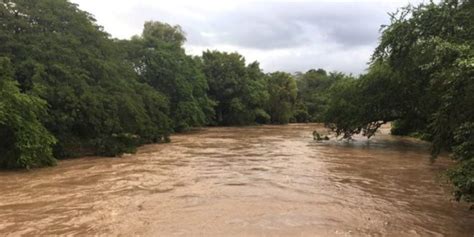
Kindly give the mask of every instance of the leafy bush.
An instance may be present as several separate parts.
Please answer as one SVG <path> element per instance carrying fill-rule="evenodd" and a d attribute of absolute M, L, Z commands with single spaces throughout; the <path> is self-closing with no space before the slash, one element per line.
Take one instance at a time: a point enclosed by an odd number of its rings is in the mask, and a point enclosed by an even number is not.
<path fill-rule="evenodd" d="M 21 93 L 16 82 L 12 80 L 13 72 L 8 58 L 0 57 L 0 156 L 0 168 L 30 168 L 48 165 L 53 165 L 57 162 L 52 155 L 52 145 L 56 144 L 56 140 L 39 121 L 39 117 L 44 116 L 46 111 L 46 102 L 36 97 Z"/>
<path fill-rule="evenodd" d="M 135 153 L 137 145 L 139 145 L 140 138 L 136 135 L 125 133 L 122 134 L 113 134 L 110 136 L 97 139 L 94 140 L 94 145 L 97 149 L 97 154 L 105 156 L 115 156 L 120 155 L 126 153 Z"/>

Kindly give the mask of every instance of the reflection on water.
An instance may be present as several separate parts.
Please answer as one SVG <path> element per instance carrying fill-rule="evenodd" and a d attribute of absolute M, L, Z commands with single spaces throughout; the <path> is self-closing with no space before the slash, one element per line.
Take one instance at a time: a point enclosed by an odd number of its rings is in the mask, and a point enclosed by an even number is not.
<path fill-rule="evenodd" d="M 172 136 L 173 143 L 145 146 L 136 154 L 119 158 L 85 158 L 60 162 L 58 167 L 41 169 L 25 172 L 0 172 L 0 235 L 38 235 L 77 234 L 81 235 L 102 234 L 108 235 L 185 236 L 356 236 L 364 235 L 415 236 L 472 236 L 474 232 L 474 212 L 468 210 L 466 205 L 451 201 L 449 190 L 438 174 L 451 163 L 447 158 L 442 158 L 434 163 L 430 162 L 429 145 L 412 139 L 379 134 L 370 140 L 358 137 L 352 142 L 338 141 L 318 142 L 312 141 L 312 130 L 326 131 L 319 125 L 268 126 L 237 128 L 210 128 L 191 133 Z"/>

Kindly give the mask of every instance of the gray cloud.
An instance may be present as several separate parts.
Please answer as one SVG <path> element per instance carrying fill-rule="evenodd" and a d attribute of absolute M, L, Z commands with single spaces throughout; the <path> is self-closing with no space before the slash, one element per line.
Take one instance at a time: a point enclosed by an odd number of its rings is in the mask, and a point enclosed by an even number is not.
<path fill-rule="evenodd" d="M 137 7 L 133 12 L 140 12 L 139 20 L 145 16 L 151 19 L 160 20 L 182 25 L 188 34 L 189 44 L 203 46 L 219 44 L 226 44 L 249 48 L 262 49 L 293 48 L 320 40 L 324 40 L 350 47 L 376 43 L 379 27 L 388 21 L 387 13 L 373 3 L 367 2 L 358 3 L 324 2 L 319 3 L 307 2 L 287 2 L 261 3 L 245 2 L 236 8 L 213 12 L 198 12 L 194 15 L 186 15 L 178 16 L 164 8 L 151 8 L 147 6 Z"/>
<path fill-rule="evenodd" d="M 181 25 L 186 32 L 188 41 L 185 46 L 188 52 L 197 55 L 207 48 L 228 51 L 238 51 L 250 61 L 258 60 L 266 71 L 282 70 L 291 71 L 305 71 L 311 68 L 323 68 L 357 74 L 364 71 L 373 49 L 377 44 L 380 26 L 389 23 L 387 12 L 393 12 L 398 7 L 406 5 L 408 0 L 343 2 L 339 1 L 297 1 L 291 2 L 263 0 L 221 1 L 178 1 L 174 2 L 154 0 L 131 1 L 119 0 L 103 0 L 98 3 L 93 3 L 89 0 L 73 0 L 96 16 L 101 25 L 114 36 L 124 38 L 141 32 L 143 22 L 147 20 L 156 20 Z M 105 7 L 114 4 L 113 12 Z M 409 0 L 414 3 L 424 0 Z"/>
<path fill-rule="evenodd" d="M 207 16 L 209 23 L 206 27 L 215 32 L 215 36 L 207 38 L 200 35 L 190 34 L 190 40 L 198 39 L 196 44 L 211 45 L 216 43 L 233 45 L 243 47 L 261 49 L 292 48 L 321 41 L 327 41 L 348 47 L 372 44 L 376 42 L 380 25 L 386 23 L 388 18 L 386 12 L 376 7 L 371 3 L 322 3 L 300 2 L 294 3 L 279 2 L 271 4 L 249 3 L 239 6 L 238 8 L 213 14 Z M 190 24 L 189 28 L 201 27 L 195 24 Z M 191 40 L 189 44 L 194 44 Z"/>

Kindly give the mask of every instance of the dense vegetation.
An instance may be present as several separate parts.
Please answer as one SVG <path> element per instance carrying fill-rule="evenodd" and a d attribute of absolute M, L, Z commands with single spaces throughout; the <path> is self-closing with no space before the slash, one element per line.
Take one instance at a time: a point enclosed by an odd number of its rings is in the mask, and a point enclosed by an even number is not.
<path fill-rule="evenodd" d="M 166 97 L 170 111 L 167 114 L 170 120 L 170 126 L 175 131 L 182 131 L 192 127 L 207 125 L 213 114 L 213 101 L 207 97 L 208 85 L 203 73 L 200 69 L 200 60 L 186 55 L 182 46 L 185 41 L 184 34 L 179 26 L 172 26 L 158 22 L 145 22 L 144 29 L 142 35 L 133 37 L 130 41 L 123 41 L 119 42 L 120 48 L 124 54 L 124 58 L 131 66 L 138 76 L 139 81 L 152 87 L 158 92 Z"/>
<path fill-rule="evenodd" d="M 458 199 L 474 202 L 474 1 L 445 0 L 438 4 L 432 3 L 415 7 L 410 6 L 391 16 L 392 23 L 383 29 L 380 44 L 375 50 L 368 73 L 357 80 L 344 82 L 335 87 L 331 97 L 325 120 L 337 133 L 349 137 L 353 134 L 361 132 L 368 136 L 372 136 L 379 126 L 393 120 L 392 134 L 418 136 L 432 142 L 435 157 L 441 150 L 453 151 L 453 158 L 459 161 L 457 167 L 448 173 L 455 187 L 455 194 Z"/>
<path fill-rule="evenodd" d="M 4 3 L 0 5 L 1 26 L 0 31 L 0 56 L 11 63 L 11 75 L 21 93 L 41 101 L 41 115 L 31 116 L 30 121 L 40 124 L 45 128 L 58 140 L 53 147 L 55 157 L 66 157 L 89 154 L 114 155 L 123 152 L 133 151 L 135 144 L 146 142 L 157 142 L 166 138 L 171 131 L 169 124 L 167 98 L 149 86 L 138 81 L 138 76 L 130 66 L 121 57 L 118 45 L 107 36 L 94 22 L 89 14 L 80 10 L 74 5 L 66 1 L 57 0 L 31 1 L 24 0 Z M 36 155 L 24 160 L 30 162 L 9 162 L 9 167 L 32 167 L 41 163 L 34 162 Z M 15 142 L 4 145 L 5 150 L 18 146 Z M 29 113 L 29 108 L 25 106 L 22 110 L 20 114 Z M 54 140 L 50 138 L 43 142 L 52 145 Z M 11 128 L 3 131 L 16 133 L 16 129 Z M 31 135 L 24 134 L 29 140 Z"/>
<path fill-rule="evenodd" d="M 0 0 L 0 168 L 27 168 L 54 165 L 57 158 L 91 155 L 115 156 L 125 152 L 132 152 L 141 144 L 169 141 L 169 134 L 200 126 L 221 125 L 285 124 L 291 122 L 324 122 L 344 138 L 360 132 L 370 137 L 384 123 L 393 122 L 393 134 L 414 135 L 432 141 L 435 155 L 443 149 L 450 150 L 460 166 L 448 173 L 455 186 L 457 197 L 471 202 L 474 198 L 474 60 L 473 56 L 474 22 L 473 2 L 452 0 L 405 8 L 392 16 L 392 23 L 384 28 L 367 73 L 356 78 L 340 73 L 319 69 L 293 75 L 283 72 L 264 73 L 257 62 L 248 63 L 241 54 L 206 50 L 200 57 L 186 55 L 183 45 L 187 39 L 181 27 L 153 21 L 145 22 L 142 34 L 127 40 L 113 39 L 98 26 L 92 16 L 66 0 Z"/>
<path fill-rule="evenodd" d="M 333 72 L 328 74 L 325 70 L 321 69 L 315 70 L 313 69 L 303 74 L 299 73 L 295 75 L 298 90 L 296 107 L 294 113 L 294 118 L 296 122 L 323 122 L 325 113 L 328 109 L 331 92 L 331 88 L 341 81 L 355 79 L 341 73 Z"/>
<path fill-rule="evenodd" d="M 54 164 L 57 158 L 91 155 L 102 155 L 113 156 L 126 152 L 133 152 L 139 144 L 169 141 L 169 134 L 205 125 L 247 125 L 261 123 L 287 123 L 292 117 L 296 94 L 296 82 L 290 74 L 282 73 L 264 74 L 257 62 L 246 64 L 244 57 L 236 53 L 204 52 L 201 58 L 186 55 L 183 46 L 186 39 L 181 27 L 159 22 L 146 22 L 142 34 L 129 40 L 114 40 L 98 26 L 92 16 L 66 0 L 48 0 L 34 1 L 20 0 L 10 1 L 2 0 L 0 4 L 0 109 L 0 167 L 13 168 L 28 168 Z"/>

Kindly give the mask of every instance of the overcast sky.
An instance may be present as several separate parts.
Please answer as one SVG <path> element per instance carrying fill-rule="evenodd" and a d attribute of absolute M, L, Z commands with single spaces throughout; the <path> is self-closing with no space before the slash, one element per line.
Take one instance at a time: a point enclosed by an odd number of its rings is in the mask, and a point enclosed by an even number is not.
<path fill-rule="evenodd" d="M 364 72 L 371 54 L 378 41 L 380 25 L 389 23 L 388 12 L 393 12 L 399 7 L 405 6 L 409 3 L 416 4 L 424 0 L 358 1 L 305 1 L 255 0 L 216 1 L 204 0 L 187 1 L 173 0 L 71 0 L 82 9 L 94 15 L 100 25 L 114 37 L 125 39 L 141 33 L 145 21 L 152 20 L 181 25 L 187 36 L 186 50 L 189 54 L 200 55 L 203 50 L 212 49 L 232 52 L 236 51 L 245 56 L 248 62 L 258 60 L 266 72 L 279 70 L 289 72 L 306 71 L 312 68 L 323 68 L 329 71 L 339 71 L 356 74 Z"/>

